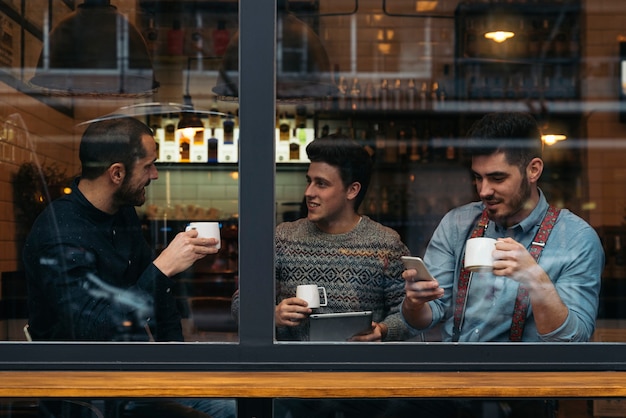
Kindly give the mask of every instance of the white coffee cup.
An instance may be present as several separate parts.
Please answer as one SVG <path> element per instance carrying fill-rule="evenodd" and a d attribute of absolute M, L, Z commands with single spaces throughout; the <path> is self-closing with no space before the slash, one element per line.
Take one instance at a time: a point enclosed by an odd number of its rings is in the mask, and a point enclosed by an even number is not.
<path fill-rule="evenodd" d="M 494 260 L 492 254 L 495 249 L 496 240 L 492 238 L 480 237 L 470 239 L 466 242 L 464 267 L 473 272 L 490 272 L 493 268 L 493 262 Z"/>
<path fill-rule="evenodd" d="M 296 296 L 297 297 L 307 301 L 309 308 L 318 308 L 321 306 L 327 306 L 327 297 L 325 288 L 318 286 L 314 284 L 310 284 L 306 285 L 297 285 Z M 322 291 L 323 297 L 323 303 L 320 302 L 320 290 Z"/>
<path fill-rule="evenodd" d="M 220 229 L 219 222 L 190 222 L 186 228 L 186 231 L 193 230 L 198 230 L 198 238 L 216 238 L 218 241 L 216 248 L 219 249 L 221 248 L 221 244 Z"/>

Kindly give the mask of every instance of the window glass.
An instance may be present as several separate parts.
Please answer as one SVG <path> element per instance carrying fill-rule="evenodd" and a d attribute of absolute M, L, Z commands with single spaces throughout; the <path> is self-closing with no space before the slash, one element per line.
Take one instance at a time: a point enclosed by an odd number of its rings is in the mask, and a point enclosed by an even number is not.
<path fill-rule="evenodd" d="M 356 332 L 358 341 L 564 342 L 620 341 L 620 283 L 624 239 L 622 213 L 606 195 L 621 196 L 620 181 L 605 175 L 617 168 L 599 161 L 620 149 L 618 138 L 623 129 L 613 104 L 620 91 L 590 76 L 588 70 L 618 60 L 615 52 L 603 56 L 594 23 L 604 13 L 585 8 L 584 1 L 506 2 L 463 1 L 369 2 L 279 2 L 277 22 L 276 123 L 276 341 L 318 341 L 318 315 L 372 311 L 373 327 L 332 323 L 321 328 L 342 329 L 347 335 L 326 335 L 323 341 L 344 341 Z M 473 235 L 497 239 L 493 271 L 464 269 L 465 241 Z M 404 272 L 400 257 L 408 254 L 423 258 L 437 285 Z M 371 155 L 371 180 L 354 172 L 367 164 L 341 144 L 352 143 Z M 517 161 L 509 149 L 530 147 L 530 142 L 511 139 L 532 137 L 536 150 Z M 546 239 L 535 233 L 551 222 L 547 209 L 553 205 L 558 220 Z M 298 91 L 324 81 L 328 70 L 332 79 L 330 88 L 317 87 L 314 94 L 298 95 Z M 494 137 L 497 147 L 483 152 L 484 145 L 468 137 Z M 342 158 L 334 160 L 319 147 L 336 147 Z M 313 301 L 307 301 L 299 285 L 312 285 Z M 534 132 L 513 127 L 525 119 Z M 484 208 L 487 229 L 478 226 Z M 298 27 L 280 23 L 297 19 Z M 289 77 L 298 73 L 301 84 Z M 610 123 L 610 134 L 600 125 Z"/>
<path fill-rule="evenodd" d="M 2 299 L 1 339 L 10 340 L 183 341 L 238 342 L 238 324 L 231 314 L 231 298 L 238 286 L 238 151 L 239 129 L 238 103 L 215 88 L 230 43 L 238 33 L 238 2 L 167 2 L 139 1 L 85 2 L 42 0 L 21 8 L 18 2 L 0 2 L 2 109 L 0 113 L 0 157 L 3 165 L 7 231 L 1 263 Z M 135 152 L 129 148 L 121 152 L 108 145 L 79 153 L 84 132 L 92 125 L 103 125 L 98 138 L 117 129 L 114 121 L 124 117 L 140 121 L 154 138 L 136 160 L 127 158 Z M 80 157 L 86 158 L 85 165 L 122 165 L 120 188 L 127 190 L 107 194 L 104 205 L 90 194 L 101 186 L 86 187 L 103 172 L 85 180 Z M 188 255 L 180 240 L 195 237 L 193 222 L 210 222 L 218 224 L 219 252 L 212 241 L 196 241 Z M 35 219 L 53 200 L 63 196 L 81 216 L 56 206 L 53 217 L 35 227 Z M 62 224 L 66 216 L 90 221 Z M 82 174 L 80 186 L 72 185 L 75 178 Z M 157 270 L 150 272 L 153 257 Z"/>

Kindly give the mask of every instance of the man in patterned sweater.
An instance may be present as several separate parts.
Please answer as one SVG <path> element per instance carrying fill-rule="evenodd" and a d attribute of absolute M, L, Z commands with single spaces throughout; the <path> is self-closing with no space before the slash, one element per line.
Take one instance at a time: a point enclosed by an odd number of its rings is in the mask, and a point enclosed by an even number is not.
<path fill-rule="evenodd" d="M 335 138 L 316 139 L 307 146 L 307 154 L 311 162 L 306 176 L 308 184 L 304 194 L 308 217 L 278 225 L 276 232 L 276 261 L 277 305 L 275 309 L 275 320 L 277 340 L 308 341 L 309 314 L 316 313 L 347 312 L 369 310 L 373 311 L 373 322 L 370 332 L 352 337 L 357 341 L 382 341 L 405 340 L 411 335 L 398 309 L 404 295 L 403 266 L 400 257 L 410 252 L 395 231 L 357 213 L 368 187 L 372 169 L 372 160 L 366 150 L 354 141 Z M 310 309 L 305 300 L 295 297 L 296 287 L 301 284 L 315 284 L 327 288 L 328 306 Z M 233 302 L 233 313 L 237 314 L 239 301 L 236 293 Z"/>

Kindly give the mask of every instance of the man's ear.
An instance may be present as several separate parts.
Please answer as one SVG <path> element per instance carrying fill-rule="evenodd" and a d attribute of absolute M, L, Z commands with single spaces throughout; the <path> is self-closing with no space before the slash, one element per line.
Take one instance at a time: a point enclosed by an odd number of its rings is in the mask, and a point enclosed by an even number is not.
<path fill-rule="evenodd" d="M 108 170 L 109 176 L 111 180 L 114 184 L 121 184 L 123 181 L 125 177 L 126 172 L 125 169 L 124 164 L 120 163 L 115 163 L 110 166 Z"/>
<path fill-rule="evenodd" d="M 538 158 L 531 159 L 531 161 L 527 166 L 526 172 L 528 180 L 535 183 L 538 182 L 543 170 L 544 165 L 542 159 Z"/>
<path fill-rule="evenodd" d="M 361 189 L 361 184 L 358 182 L 353 182 L 352 184 L 348 186 L 347 190 L 347 194 L 346 196 L 348 200 L 354 200 L 358 195 Z"/>

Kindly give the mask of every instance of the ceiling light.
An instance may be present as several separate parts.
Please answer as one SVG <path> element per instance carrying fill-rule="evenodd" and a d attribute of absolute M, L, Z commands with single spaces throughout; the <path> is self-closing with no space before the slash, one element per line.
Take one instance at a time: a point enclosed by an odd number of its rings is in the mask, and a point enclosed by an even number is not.
<path fill-rule="evenodd" d="M 58 24 L 50 33 L 45 35 L 43 47 L 34 76 L 31 80 L 32 84 L 46 89 L 48 93 L 68 95 L 143 95 L 152 94 L 158 85 L 154 78 L 152 63 L 144 39 L 136 28 L 106 0 L 85 0 L 77 9 L 62 20 Z"/>

